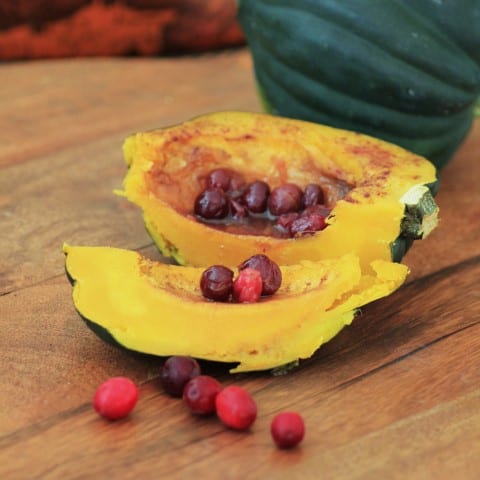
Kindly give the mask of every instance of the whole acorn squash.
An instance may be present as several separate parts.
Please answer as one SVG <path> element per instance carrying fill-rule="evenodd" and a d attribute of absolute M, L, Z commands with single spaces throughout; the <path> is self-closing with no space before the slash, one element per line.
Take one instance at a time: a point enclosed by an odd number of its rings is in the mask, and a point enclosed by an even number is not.
<path fill-rule="evenodd" d="M 240 0 L 238 16 L 253 57 L 259 91 L 268 112 L 361 132 L 392 142 L 429 159 L 438 167 L 445 165 L 465 137 L 472 123 L 474 104 L 480 93 L 480 2 L 476 0 L 401 0 L 395 1 L 317 0 Z"/>
<path fill-rule="evenodd" d="M 340 258 L 315 262 L 304 261 L 297 265 L 281 267 L 283 280 L 281 287 L 273 296 L 252 304 L 218 303 L 204 299 L 198 285 L 203 269 L 157 263 L 142 257 L 136 252 L 106 247 L 77 247 L 64 245 L 67 272 L 74 286 L 73 293 L 75 307 L 95 333 L 105 340 L 131 350 L 162 356 L 181 354 L 221 362 L 238 363 L 233 372 L 269 369 L 286 365 L 311 356 L 320 345 L 328 341 L 352 320 L 358 307 L 389 294 L 401 285 L 407 273 L 406 266 L 380 260 L 373 262 L 372 275 L 363 275 L 356 255 L 349 254 Z"/>
<path fill-rule="evenodd" d="M 225 112 L 202 116 L 174 127 L 131 135 L 124 143 L 124 155 L 129 168 L 124 181 L 124 195 L 143 210 L 146 227 L 164 255 L 174 257 L 178 263 L 196 266 L 208 266 L 214 264 L 236 265 L 252 255 L 263 253 L 281 265 L 294 264 L 307 259 L 315 261 L 335 258 L 351 253 L 358 257 L 363 272 L 371 272 L 372 261 L 399 261 L 414 239 L 423 238 L 436 227 L 438 211 L 432 196 L 438 186 L 435 167 L 425 159 L 394 145 L 360 134 L 311 123 L 264 114 Z M 263 180 L 273 187 L 290 181 L 302 187 L 311 182 L 319 182 L 327 193 L 327 203 L 332 209 L 325 229 L 312 235 L 297 239 L 240 233 L 214 227 L 199 220 L 193 213 L 194 198 L 202 189 L 206 173 L 218 167 L 227 167 L 242 173 L 248 181 Z M 349 191 L 343 196 L 337 194 L 346 184 Z"/>

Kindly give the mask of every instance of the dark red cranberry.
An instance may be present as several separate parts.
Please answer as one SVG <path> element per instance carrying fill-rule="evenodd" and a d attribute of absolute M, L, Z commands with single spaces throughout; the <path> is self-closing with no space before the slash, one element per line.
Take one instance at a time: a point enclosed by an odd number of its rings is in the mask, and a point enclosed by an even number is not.
<path fill-rule="evenodd" d="M 217 415 L 224 425 L 230 428 L 238 430 L 247 430 L 254 422 L 257 415 L 257 407 L 255 401 L 248 392 L 240 387 L 232 385 L 224 388 L 216 397 L 215 403 Z"/>
<path fill-rule="evenodd" d="M 183 399 L 193 414 L 207 415 L 215 412 L 215 399 L 221 388 L 221 384 L 213 377 L 205 375 L 199 375 L 188 382 L 185 386 L 183 392 Z"/>
<path fill-rule="evenodd" d="M 184 388 L 188 381 L 201 374 L 201 370 L 197 361 L 193 358 L 186 356 L 173 356 L 168 358 L 162 366 L 160 372 L 160 382 L 165 392 L 175 397 L 182 397 Z"/>
<path fill-rule="evenodd" d="M 271 295 L 275 293 L 281 285 L 282 277 L 281 271 L 278 265 L 267 256 L 262 254 L 257 254 L 244 261 L 239 267 L 240 271 L 242 271 L 246 268 L 251 268 L 260 272 L 263 287 L 262 290 L 262 295 Z"/>
<path fill-rule="evenodd" d="M 248 217 L 248 209 L 237 200 L 236 200 L 232 198 L 230 200 L 230 208 L 231 214 L 234 219 L 242 219 Z"/>
<path fill-rule="evenodd" d="M 303 200 L 303 192 L 296 184 L 288 183 L 277 187 L 272 190 L 268 200 L 268 207 L 272 215 L 277 216 L 287 213 L 299 211 L 301 209 Z"/>
<path fill-rule="evenodd" d="M 311 214 L 322 216 L 326 218 L 330 215 L 331 209 L 325 206 L 326 205 L 316 204 L 318 205 L 307 206 L 301 213 L 302 217 L 303 216 L 313 215 Z"/>
<path fill-rule="evenodd" d="M 303 419 L 297 412 L 282 412 L 275 416 L 271 424 L 271 435 L 276 445 L 280 448 L 291 448 L 296 446 L 303 440 L 305 433 L 305 427 Z"/>
<path fill-rule="evenodd" d="M 324 200 L 324 196 L 323 191 L 320 185 L 311 183 L 307 185 L 304 190 L 303 197 L 303 206 L 306 207 L 315 205 L 322 204 Z"/>
<path fill-rule="evenodd" d="M 289 233 L 290 226 L 292 222 L 300 216 L 300 212 L 293 212 L 289 213 L 283 214 L 278 217 L 277 218 L 274 225 L 278 230 L 285 233 Z"/>
<path fill-rule="evenodd" d="M 303 215 L 298 218 L 291 223 L 289 228 L 291 237 L 303 236 L 313 234 L 318 231 L 323 230 L 326 226 L 325 217 L 320 215 L 314 214 L 307 215 Z"/>
<path fill-rule="evenodd" d="M 200 281 L 200 287 L 204 297 L 211 300 L 223 302 L 228 300 L 232 292 L 233 286 L 233 280 L 234 272 L 225 266 L 219 265 L 213 265 L 206 269 L 202 274 Z"/>
<path fill-rule="evenodd" d="M 93 405 L 98 414 L 110 420 L 116 420 L 125 417 L 132 411 L 136 404 L 138 399 L 138 389 L 135 383 L 127 377 L 112 377 L 99 386 L 94 394 Z"/>
<path fill-rule="evenodd" d="M 242 196 L 243 203 L 244 203 L 249 211 L 253 213 L 262 213 L 266 211 L 267 207 L 268 198 L 270 193 L 270 189 L 268 184 L 263 181 L 255 181 L 247 186 Z"/>
<path fill-rule="evenodd" d="M 239 272 L 238 276 L 233 283 L 233 299 L 239 303 L 254 303 L 260 298 L 263 288 L 261 275 L 259 271 L 251 268 L 245 268 Z"/>
<path fill-rule="evenodd" d="M 244 184 L 244 180 L 241 174 L 231 169 L 225 168 L 220 168 L 212 170 L 207 176 L 206 179 L 206 184 L 207 188 L 219 188 L 226 192 L 234 191 L 238 191 Z"/>
<path fill-rule="evenodd" d="M 223 219 L 229 214 L 229 203 L 228 198 L 225 192 L 218 188 L 207 188 L 199 194 L 195 200 L 194 209 L 195 214 L 205 219 Z"/>

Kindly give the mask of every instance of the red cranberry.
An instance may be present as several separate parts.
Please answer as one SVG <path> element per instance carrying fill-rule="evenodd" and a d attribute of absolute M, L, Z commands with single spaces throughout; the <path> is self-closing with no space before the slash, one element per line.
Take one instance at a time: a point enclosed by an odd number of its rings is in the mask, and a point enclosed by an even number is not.
<path fill-rule="evenodd" d="M 102 416 L 110 420 L 116 420 L 125 417 L 132 411 L 136 404 L 138 399 L 138 389 L 135 383 L 128 378 L 124 377 L 112 377 L 99 386 L 94 395 L 93 404 L 95 410 Z"/>
<path fill-rule="evenodd" d="M 261 275 L 259 271 L 251 268 L 245 268 L 239 272 L 239 274 L 233 284 L 233 297 L 236 302 L 241 303 L 254 303 L 260 298 L 263 288 Z"/>
<path fill-rule="evenodd" d="M 190 380 L 185 386 L 183 392 L 183 399 L 193 414 L 206 415 L 215 412 L 215 398 L 221 389 L 221 385 L 217 380 L 210 376 L 204 375 L 200 375 Z"/>
<path fill-rule="evenodd" d="M 253 213 L 262 213 L 266 211 L 267 207 L 268 198 L 270 193 L 270 189 L 267 183 L 263 181 L 256 181 L 248 185 L 242 197 L 244 203 L 249 211 Z"/>
<path fill-rule="evenodd" d="M 242 219 L 248 216 L 248 212 L 245 206 L 241 204 L 238 200 L 232 199 L 230 199 L 230 208 L 231 214 L 234 219 Z"/>
<path fill-rule="evenodd" d="M 322 204 L 324 200 L 324 196 L 323 191 L 320 185 L 316 184 L 308 184 L 305 188 L 303 195 L 303 203 L 304 207 L 312 206 L 315 205 Z"/>
<path fill-rule="evenodd" d="M 206 180 L 206 184 L 207 188 L 219 188 L 226 192 L 235 191 L 239 190 L 242 186 L 245 183 L 241 174 L 231 169 L 225 168 L 219 168 L 213 170 L 207 175 Z"/>
<path fill-rule="evenodd" d="M 276 216 L 300 210 L 303 199 L 303 192 L 296 184 L 287 183 L 273 189 L 268 200 L 268 207 L 271 214 Z"/>
<path fill-rule="evenodd" d="M 282 412 L 275 416 L 271 424 L 271 435 L 276 445 L 280 448 L 291 448 L 296 446 L 303 440 L 305 433 L 305 428 L 303 418 L 298 413 L 292 412 Z"/>
<path fill-rule="evenodd" d="M 276 220 L 274 226 L 282 232 L 290 233 L 289 232 L 290 226 L 292 222 L 300 216 L 300 212 L 290 212 L 292 213 L 288 213 L 280 215 Z"/>
<path fill-rule="evenodd" d="M 206 269 L 202 274 L 200 281 L 200 286 L 203 296 L 208 299 L 216 301 L 227 301 L 232 293 L 233 287 L 233 280 L 234 272 L 225 266 L 219 265 L 213 265 Z"/>
<path fill-rule="evenodd" d="M 332 210 L 324 205 L 318 204 L 317 205 L 307 206 L 301 213 L 302 217 L 303 216 L 313 215 L 312 214 L 321 216 L 325 217 L 325 218 L 329 216 Z"/>
<path fill-rule="evenodd" d="M 249 393 L 240 387 L 236 386 L 228 386 L 223 389 L 216 397 L 215 401 L 217 414 L 223 424 L 230 428 L 238 430 L 247 430 L 254 422 L 257 415 L 257 407 L 255 402 Z"/>
<path fill-rule="evenodd" d="M 229 214 L 229 205 L 228 198 L 225 192 L 218 188 L 207 188 L 198 195 L 195 201 L 194 208 L 195 214 L 206 219 L 223 219 Z"/>
<path fill-rule="evenodd" d="M 265 255 L 261 254 L 256 254 L 245 261 L 239 266 L 240 272 L 246 268 L 251 268 L 260 272 L 263 287 L 262 290 L 262 295 L 271 295 L 275 293 L 281 285 L 282 277 L 281 271 L 278 265 Z"/>
<path fill-rule="evenodd" d="M 291 223 L 289 228 L 290 234 L 292 237 L 309 235 L 313 234 L 317 231 L 322 230 L 326 227 L 325 217 L 320 215 L 312 214 L 307 215 L 303 215 L 298 218 Z"/>
<path fill-rule="evenodd" d="M 160 381 L 163 388 L 169 395 L 176 397 L 182 397 L 184 388 L 188 381 L 201 374 L 201 370 L 197 361 L 193 358 L 186 356 L 172 356 L 167 359 L 160 370 Z"/>

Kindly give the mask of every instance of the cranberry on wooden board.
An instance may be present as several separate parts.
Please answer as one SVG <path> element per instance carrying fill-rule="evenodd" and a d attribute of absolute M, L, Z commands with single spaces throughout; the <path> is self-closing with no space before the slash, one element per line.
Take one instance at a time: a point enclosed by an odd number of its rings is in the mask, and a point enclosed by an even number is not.
<path fill-rule="evenodd" d="M 287 183 L 274 188 L 271 192 L 268 201 L 268 207 L 271 214 L 275 216 L 281 215 L 287 213 L 299 211 L 301 209 L 303 200 L 303 191 L 296 185 L 291 183 Z"/>
<path fill-rule="evenodd" d="M 283 412 L 276 415 L 272 421 L 270 431 L 271 431 L 271 435 L 276 445 L 280 448 L 292 448 L 299 444 L 303 440 L 305 433 L 305 427 L 303 419 L 297 412 Z"/>
<path fill-rule="evenodd" d="M 223 389 L 216 397 L 215 401 L 217 414 L 222 423 L 228 427 L 237 430 L 246 430 L 253 424 L 256 419 L 257 413 L 257 407 L 255 401 L 247 391 L 240 387 L 232 385 Z"/>
<path fill-rule="evenodd" d="M 217 219 L 223 219 L 229 214 L 229 201 L 225 192 L 219 188 L 208 188 L 204 190 L 195 198 L 194 209 L 195 214 L 202 218 L 210 220 Z"/>
<path fill-rule="evenodd" d="M 120 419 L 125 417 L 132 411 L 136 404 L 138 399 L 138 389 L 135 383 L 127 377 L 112 377 L 100 385 L 96 390 L 93 401 L 93 405 L 98 414 L 107 419 L 112 420 Z"/>
<path fill-rule="evenodd" d="M 239 267 L 240 271 L 241 271 L 247 268 L 251 268 L 259 271 L 262 281 L 262 295 L 271 295 L 275 293 L 281 285 L 282 277 L 281 271 L 278 265 L 265 255 L 261 254 L 257 254 L 244 261 Z"/>
<path fill-rule="evenodd" d="M 233 299 L 239 303 L 253 303 L 259 300 L 263 289 L 263 285 L 261 275 L 259 271 L 251 268 L 245 268 L 239 272 L 239 273 L 233 284 Z"/>
<path fill-rule="evenodd" d="M 178 355 L 169 357 L 162 366 L 160 370 L 160 382 L 164 390 L 172 396 L 180 398 L 183 394 L 183 390 L 188 381 L 201 374 L 201 368 L 197 361 L 193 358 L 186 356 L 182 356 Z"/>
<path fill-rule="evenodd" d="M 233 289 L 233 280 L 234 272 L 225 266 L 219 265 L 214 265 L 207 268 L 202 274 L 200 281 L 200 288 L 204 297 L 211 300 L 223 302 L 229 299 Z"/>
<path fill-rule="evenodd" d="M 188 382 L 185 386 L 183 392 L 183 399 L 192 413 L 199 415 L 207 415 L 215 412 L 215 399 L 217 395 L 221 390 L 221 383 L 212 377 L 207 375 L 199 375 Z"/>

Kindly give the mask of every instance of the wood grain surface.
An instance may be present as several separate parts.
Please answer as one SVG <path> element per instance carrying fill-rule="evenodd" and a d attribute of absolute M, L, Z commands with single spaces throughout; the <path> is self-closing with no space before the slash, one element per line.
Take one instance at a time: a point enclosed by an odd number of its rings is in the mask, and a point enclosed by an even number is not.
<path fill-rule="evenodd" d="M 161 260 L 144 228 L 138 209 L 114 194 L 125 173 L 120 144 L 132 132 L 173 124 L 204 113 L 219 110 L 261 110 L 255 92 L 251 61 L 246 49 L 213 55 L 157 59 L 85 59 L 1 64 L 0 72 L 0 479 L 162 478 L 255 479 L 259 478 L 344 479 L 477 479 L 480 471 L 480 166 L 480 121 L 476 122 L 460 151 L 443 172 L 438 202 L 441 209 L 441 225 L 427 240 L 416 243 L 405 259 L 411 270 L 407 283 L 392 295 L 365 307 L 362 316 L 296 370 L 282 377 L 264 373 L 229 375 L 225 366 L 202 362 L 203 369 L 226 384 L 235 383 L 249 389 L 257 402 L 260 414 L 251 431 L 240 433 L 225 429 L 215 417 L 199 419 L 190 414 L 181 401 L 165 396 L 158 384 L 159 358 L 129 354 L 104 344 L 86 328 L 73 308 L 70 285 L 64 273 L 63 242 L 80 245 L 109 245 L 137 250 Z M 112 375 L 127 375 L 140 384 L 140 400 L 131 417 L 112 424 L 103 420 L 93 411 L 91 402 L 96 386 Z M 303 444 L 290 452 L 275 449 L 268 429 L 275 412 L 294 409 L 304 415 L 307 431 Z"/>

